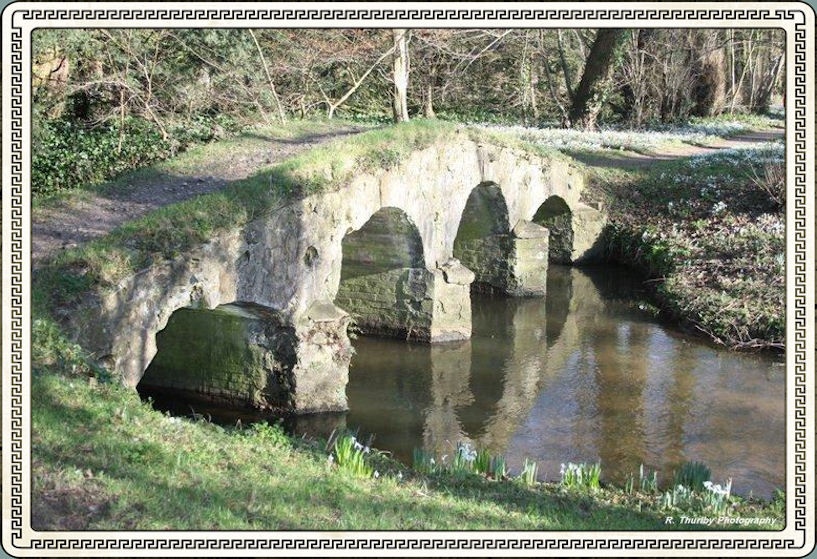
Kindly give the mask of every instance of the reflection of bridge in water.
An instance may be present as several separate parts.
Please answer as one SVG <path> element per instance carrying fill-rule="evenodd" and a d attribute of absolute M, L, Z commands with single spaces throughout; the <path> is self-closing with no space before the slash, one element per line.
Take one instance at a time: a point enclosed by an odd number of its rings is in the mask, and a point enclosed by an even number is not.
<path fill-rule="evenodd" d="M 540 301 L 503 299 L 492 304 L 474 305 L 474 339 L 454 347 L 431 347 L 432 405 L 426 414 L 425 447 L 439 452 L 452 448 L 450 443 L 465 435 L 479 447 L 502 453 L 522 421 L 526 418 L 544 386 L 561 371 L 580 345 L 581 322 L 604 312 L 605 303 L 589 277 L 574 269 L 553 267 L 549 273 L 549 290 L 544 304 Z M 507 312 L 495 313 L 497 303 L 507 307 Z M 572 298 L 575 284 L 582 297 Z"/>
<path fill-rule="evenodd" d="M 376 446 L 394 451 L 397 456 L 410 462 L 412 448 L 422 446 L 440 456 L 452 454 L 459 440 L 506 456 L 510 467 L 518 469 L 526 455 L 538 461 L 545 477 L 557 480 L 560 462 L 601 461 L 605 477 L 621 480 L 644 464 L 668 474 L 684 460 L 704 460 L 721 479 L 745 472 L 743 482 L 761 492 L 771 492 L 772 480 L 782 478 L 782 467 L 774 457 L 783 455 L 784 423 L 782 382 L 767 382 L 769 360 L 721 352 L 667 333 L 627 299 L 639 283 L 610 269 L 591 273 L 551 266 L 546 299 L 478 298 L 473 307 L 473 339 L 457 343 L 428 346 L 381 340 L 360 340 L 350 373 L 348 426 L 374 434 Z M 736 429 L 734 417 L 745 417 Z"/>
<path fill-rule="evenodd" d="M 473 311 L 474 332 L 472 339 L 444 344 L 421 345 L 382 340 L 362 339 L 357 342 L 358 355 L 352 359 L 349 392 L 351 406 L 350 423 L 374 425 L 385 422 L 390 424 L 403 423 L 407 435 L 416 440 L 421 433 L 423 446 L 442 455 L 451 452 L 458 441 L 469 441 L 498 453 L 507 446 L 511 438 L 530 411 L 548 380 L 558 375 L 580 345 L 581 321 L 604 312 L 604 301 L 588 276 L 572 268 L 552 267 L 548 275 L 548 296 L 544 299 L 524 299 L 481 297 L 476 299 Z M 391 447 L 387 442 L 393 435 L 377 431 L 378 443 L 385 448 L 402 447 L 398 440 Z M 579 284 L 581 299 L 571 297 L 575 284 Z"/>

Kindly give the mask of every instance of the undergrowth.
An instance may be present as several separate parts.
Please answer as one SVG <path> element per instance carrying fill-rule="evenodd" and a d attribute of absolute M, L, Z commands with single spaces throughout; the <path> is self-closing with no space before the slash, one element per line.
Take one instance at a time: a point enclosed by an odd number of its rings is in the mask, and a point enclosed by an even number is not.
<path fill-rule="evenodd" d="M 636 267 L 648 276 L 665 314 L 688 325 L 719 344 L 738 349 L 782 349 L 785 345 L 785 221 L 782 193 L 786 189 L 777 169 L 782 164 L 784 153 L 780 143 L 760 147 L 728 150 L 669 163 L 656 163 L 647 171 L 637 171 L 622 175 L 596 174 L 593 188 L 606 194 L 611 215 L 605 238 L 607 252 L 612 259 Z"/>

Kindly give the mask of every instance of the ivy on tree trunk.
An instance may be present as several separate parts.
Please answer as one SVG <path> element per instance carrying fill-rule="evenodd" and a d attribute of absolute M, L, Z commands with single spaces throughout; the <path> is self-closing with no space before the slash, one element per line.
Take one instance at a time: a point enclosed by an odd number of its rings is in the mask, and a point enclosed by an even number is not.
<path fill-rule="evenodd" d="M 605 28 L 599 30 L 594 41 L 587 59 L 581 80 L 574 94 L 569 114 L 569 126 L 587 129 L 595 128 L 597 118 L 603 106 L 605 90 L 620 46 L 625 38 L 625 30 Z"/>

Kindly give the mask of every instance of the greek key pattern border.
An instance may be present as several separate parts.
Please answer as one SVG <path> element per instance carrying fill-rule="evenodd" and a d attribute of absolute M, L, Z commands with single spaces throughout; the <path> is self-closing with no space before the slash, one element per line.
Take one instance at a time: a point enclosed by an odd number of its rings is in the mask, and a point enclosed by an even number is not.
<path fill-rule="evenodd" d="M 105 8 L 61 9 L 31 9 L 21 13 L 24 18 L 33 21 L 69 21 L 84 20 L 102 23 L 114 21 L 135 19 L 148 20 L 171 20 L 229 22 L 245 22 L 249 20 L 299 22 L 325 21 L 340 22 L 371 22 L 395 20 L 423 23 L 430 21 L 443 21 L 453 23 L 476 23 L 486 21 L 523 21 L 536 22 L 561 21 L 580 22 L 600 20 L 632 21 L 637 20 L 678 20 L 686 22 L 741 20 L 773 20 L 794 19 L 793 13 L 782 10 L 734 8 L 700 9 L 608 8 L 592 10 L 588 9 L 476 8 L 344 8 L 328 9 L 294 8 L 155 8 L 138 9 Z"/>
<path fill-rule="evenodd" d="M 23 207 L 23 173 L 22 164 L 23 136 L 23 81 L 21 44 L 23 32 L 19 29 L 13 29 L 11 33 L 12 48 L 11 53 L 11 87 L 11 116 L 10 129 L 11 159 L 8 163 L 11 177 L 10 184 L 3 186 L 3 196 L 8 196 L 11 213 L 10 252 L 3 256 L 10 264 L 11 297 L 9 333 L 10 341 L 10 353 L 7 358 L 11 367 L 10 422 L 11 441 L 4 452 L 9 452 L 11 459 L 10 475 L 11 483 L 9 490 L 12 512 L 9 522 L 13 538 L 21 538 L 23 529 L 22 522 L 23 496 L 22 492 L 24 435 L 23 426 L 23 286 L 23 234 L 24 230 Z"/>
<path fill-rule="evenodd" d="M 724 21 L 758 20 L 767 24 L 795 20 L 795 57 L 790 63 L 795 75 L 794 96 L 794 166 L 796 174 L 793 190 L 796 201 L 794 215 L 788 217 L 795 230 L 794 289 L 795 307 L 787 311 L 794 313 L 796 328 L 787 350 L 794 353 L 795 460 L 794 523 L 797 531 L 806 531 L 807 436 L 806 331 L 806 255 L 807 138 L 805 133 L 807 92 L 806 73 L 806 29 L 800 13 L 786 10 L 727 8 L 693 9 L 624 8 L 586 9 L 474 8 L 351 8 L 347 9 L 277 8 L 100 8 L 72 9 L 22 9 L 16 12 L 20 22 L 70 23 L 80 20 L 88 27 L 129 20 L 184 21 L 194 26 L 206 21 L 245 24 L 255 21 L 298 23 L 320 21 L 359 23 L 385 21 L 470 23 L 501 20 L 530 22 L 532 26 L 558 20 L 579 24 L 596 20 L 711 22 L 722 28 Z M 80 533 L 76 537 L 31 539 L 17 549 L 43 550 L 160 551 L 216 550 L 229 551 L 322 551 L 449 550 L 482 551 L 524 550 L 536 551 L 561 550 L 612 551 L 661 550 L 781 550 L 798 548 L 795 539 L 736 539 L 588 538 L 503 538 L 479 539 L 443 536 L 426 539 L 380 535 L 375 539 L 349 537 L 342 539 L 299 539 L 295 533 L 290 537 L 267 538 L 213 537 L 198 538 L 177 536 L 138 538 L 127 537 L 83 538 Z M 11 509 L 9 529 L 12 541 L 22 544 L 24 527 L 23 494 L 23 348 L 23 192 L 24 184 L 22 155 L 23 141 L 23 28 L 12 25 L 10 36 L 11 84 L 10 157 L 11 181 L 3 189 L 11 209 L 11 250 L 5 256 L 10 262 L 11 281 L 10 362 L 11 378 L 10 441 L 6 450 L 12 457 L 9 488 Z"/>
<path fill-rule="evenodd" d="M 807 293 L 807 240 L 806 236 L 807 218 L 807 141 L 806 132 L 807 74 L 805 49 L 806 31 L 804 25 L 795 27 L 796 53 L 792 62 L 794 77 L 794 97 L 798 102 L 794 103 L 794 158 L 793 165 L 795 172 L 794 189 L 794 215 L 787 217 L 787 222 L 794 225 L 794 262 L 790 263 L 794 268 L 794 283 L 789 288 L 793 290 L 795 306 L 787 311 L 794 315 L 795 328 L 787 344 L 787 351 L 791 351 L 795 357 L 794 362 L 795 389 L 792 398 L 794 402 L 794 475 L 795 489 L 794 496 L 795 510 L 805 511 L 807 503 L 806 487 L 807 481 L 806 463 L 807 457 L 807 372 L 806 361 L 809 357 L 807 353 L 806 323 Z M 795 514 L 795 529 L 804 532 L 807 528 L 805 514 Z"/>

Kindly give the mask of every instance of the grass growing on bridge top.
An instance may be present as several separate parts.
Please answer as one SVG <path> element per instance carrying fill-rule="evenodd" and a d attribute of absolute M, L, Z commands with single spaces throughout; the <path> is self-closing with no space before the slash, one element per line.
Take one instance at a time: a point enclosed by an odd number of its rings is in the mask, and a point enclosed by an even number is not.
<path fill-rule="evenodd" d="M 532 151 L 540 155 L 547 151 L 509 136 L 484 130 L 463 128 L 443 121 L 418 119 L 399 125 L 379 128 L 312 149 L 229 185 L 224 189 L 160 208 L 143 217 L 126 223 L 105 236 L 85 245 L 66 250 L 40 267 L 35 277 L 35 305 L 47 309 L 71 303 L 91 288 L 110 286 L 155 262 L 176 257 L 188 250 L 209 241 L 220 232 L 238 227 L 268 212 L 305 196 L 342 188 L 358 174 L 393 169 L 414 152 L 446 139 L 469 139 Z M 218 143 L 198 150 L 219 150 Z M 187 155 L 182 165 L 190 165 Z M 174 162 L 162 164 L 172 167 Z"/>

